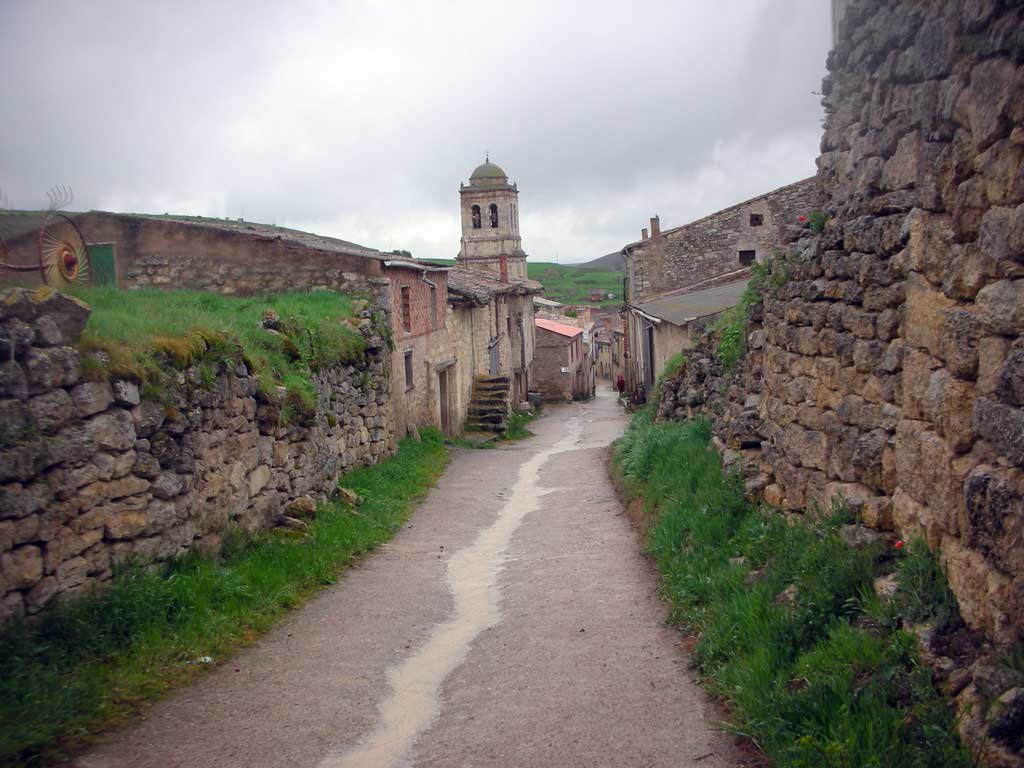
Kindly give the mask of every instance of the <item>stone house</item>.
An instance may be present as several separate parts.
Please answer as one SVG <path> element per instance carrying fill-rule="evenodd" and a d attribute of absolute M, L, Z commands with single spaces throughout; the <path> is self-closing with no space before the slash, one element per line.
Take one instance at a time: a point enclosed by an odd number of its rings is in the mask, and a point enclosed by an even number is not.
<path fill-rule="evenodd" d="M 460 428 L 466 404 L 460 396 L 455 369 L 456 355 L 452 339 L 452 324 L 449 307 L 448 278 L 450 268 L 402 259 L 389 259 L 384 262 L 383 273 L 390 283 L 392 315 L 393 350 L 391 355 L 392 387 L 391 405 L 397 435 L 405 435 L 414 426 L 434 425 L 450 436 Z"/>
<path fill-rule="evenodd" d="M 638 383 L 649 389 L 671 357 L 692 348 L 704 331 L 723 311 L 738 304 L 750 279 L 750 270 L 743 270 L 696 286 L 660 294 L 631 306 L 628 317 L 628 326 L 636 342 L 633 346 L 627 378 L 634 386 Z"/>
<path fill-rule="evenodd" d="M 742 294 L 741 280 L 749 279 L 749 268 L 784 248 L 784 228 L 814 211 L 818 192 L 812 177 L 740 203 L 686 225 L 662 231 L 658 217 L 650 218 L 650 229 L 643 228 L 641 239 L 621 249 L 626 262 L 626 290 L 625 345 L 628 358 L 625 377 L 629 388 L 650 388 L 668 359 L 688 346 L 692 329 L 687 327 L 736 304 Z M 680 298 L 700 287 L 708 292 Z"/>
<path fill-rule="evenodd" d="M 534 322 L 536 327 L 537 345 L 534 370 L 534 384 L 546 401 L 569 401 L 589 396 L 591 392 L 588 378 L 590 366 L 589 357 L 583 346 L 583 329 L 543 318 L 536 318 Z"/>

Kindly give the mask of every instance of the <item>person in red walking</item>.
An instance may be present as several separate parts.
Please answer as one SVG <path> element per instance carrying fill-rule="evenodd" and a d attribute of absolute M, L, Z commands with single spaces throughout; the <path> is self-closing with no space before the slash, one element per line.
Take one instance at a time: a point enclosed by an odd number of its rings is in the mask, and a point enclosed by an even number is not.
<path fill-rule="evenodd" d="M 625 381 L 622 375 L 620 374 L 617 379 L 616 384 L 616 388 L 620 396 L 622 396 L 624 392 L 625 388 Z"/>

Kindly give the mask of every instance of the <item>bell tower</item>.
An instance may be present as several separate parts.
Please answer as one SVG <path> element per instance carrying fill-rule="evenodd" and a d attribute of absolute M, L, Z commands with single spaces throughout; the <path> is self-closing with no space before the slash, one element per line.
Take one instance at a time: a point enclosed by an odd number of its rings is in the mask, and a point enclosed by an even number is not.
<path fill-rule="evenodd" d="M 510 184 L 507 175 L 499 166 L 490 162 L 488 158 L 472 172 L 468 185 L 460 184 L 462 234 L 460 251 L 456 263 L 470 268 L 490 272 L 504 282 L 514 279 L 526 279 L 526 254 L 522 249 L 519 231 L 518 190 L 516 184 Z"/>

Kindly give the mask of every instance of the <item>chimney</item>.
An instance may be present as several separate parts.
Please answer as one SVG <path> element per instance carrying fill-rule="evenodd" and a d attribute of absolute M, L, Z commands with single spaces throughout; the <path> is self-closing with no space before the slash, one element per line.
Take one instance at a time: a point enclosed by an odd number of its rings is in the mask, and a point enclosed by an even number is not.
<path fill-rule="evenodd" d="M 642 240 L 647 240 L 648 238 L 648 229 L 646 228 L 642 228 Z"/>
<path fill-rule="evenodd" d="M 660 233 L 660 218 L 656 215 L 650 219 L 650 233 L 652 238 L 657 237 Z"/>

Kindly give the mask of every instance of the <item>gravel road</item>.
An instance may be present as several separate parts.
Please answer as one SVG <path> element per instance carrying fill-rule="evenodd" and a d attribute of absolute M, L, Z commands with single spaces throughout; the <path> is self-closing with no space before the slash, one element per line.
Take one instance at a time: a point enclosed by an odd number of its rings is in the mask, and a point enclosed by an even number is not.
<path fill-rule="evenodd" d="M 114 734 L 74 762 L 78 768 L 275 767 L 332 768 L 410 766 L 659 766 L 717 768 L 744 764 L 731 739 L 715 728 L 716 715 L 690 673 L 676 632 L 665 626 L 666 607 L 657 598 L 657 580 L 606 476 L 608 448 L 627 422 L 608 389 L 591 402 L 554 407 L 530 426 L 537 436 L 492 450 L 457 450 L 446 474 L 391 543 L 361 561 L 339 581 L 249 649 L 220 664 L 210 675 L 152 707 L 138 723 Z"/>

